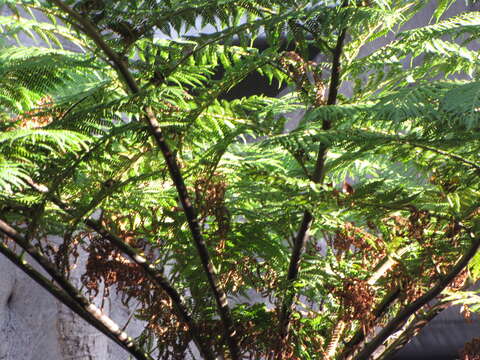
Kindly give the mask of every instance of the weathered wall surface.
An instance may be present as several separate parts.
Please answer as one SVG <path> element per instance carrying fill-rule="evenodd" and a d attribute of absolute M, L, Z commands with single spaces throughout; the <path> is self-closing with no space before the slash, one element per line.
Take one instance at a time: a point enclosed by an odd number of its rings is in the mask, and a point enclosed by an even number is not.
<path fill-rule="evenodd" d="M 61 304 L 2 256 L 0 259 L 0 360 L 123 360 L 128 358 L 126 352 Z M 130 314 L 130 310 L 123 306 L 112 290 L 112 296 L 104 305 L 104 312 L 108 314 L 122 326 L 127 320 Z M 141 330 L 140 322 L 132 321 L 127 330 L 132 336 L 138 336 Z M 78 279 L 81 274 L 73 272 L 72 279 Z M 80 258 L 80 265 L 85 259 Z"/>

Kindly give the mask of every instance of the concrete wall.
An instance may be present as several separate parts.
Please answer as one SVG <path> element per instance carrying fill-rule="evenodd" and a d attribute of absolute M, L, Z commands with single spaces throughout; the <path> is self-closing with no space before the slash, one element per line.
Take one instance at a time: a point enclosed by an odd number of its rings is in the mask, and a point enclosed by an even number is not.
<path fill-rule="evenodd" d="M 0 256 L 0 360 L 124 360 L 128 359 L 127 353 L 52 297 L 48 292 L 35 283 L 5 258 Z M 104 312 L 109 315 L 121 325 L 125 324 L 131 313 L 120 301 L 113 290 L 111 296 L 104 304 Z M 133 336 L 138 336 L 142 329 L 141 323 L 137 321 L 132 321 L 126 331 Z M 82 266 L 86 259 L 84 254 L 79 260 L 79 271 L 72 271 L 72 278 L 77 283 L 83 271 Z"/>

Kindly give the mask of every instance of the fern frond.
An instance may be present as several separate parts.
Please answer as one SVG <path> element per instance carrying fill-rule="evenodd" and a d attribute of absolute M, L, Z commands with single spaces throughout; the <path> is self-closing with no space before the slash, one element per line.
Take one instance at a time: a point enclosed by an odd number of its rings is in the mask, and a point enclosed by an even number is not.
<path fill-rule="evenodd" d="M 68 83 L 79 80 L 78 74 L 91 79 L 96 76 L 91 72 L 100 69 L 98 65 L 82 56 L 66 51 L 30 47 L 32 48 L 17 48 L 1 49 L 0 54 L 0 95 L 3 100 L 1 105 L 14 112 L 28 110 L 35 102 L 48 95 L 55 95 L 55 90 Z"/>
<path fill-rule="evenodd" d="M 42 46 L 41 41 L 49 47 L 64 49 L 65 38 L 73 45 L 77 45 L 78 49 L 82 49 L 86 43 L 77 37 L 72 35 L 71 30 L 66 27 L 62 26 L 57 23 L 40 22 L 35 19 L 29 19 L 19 16 L 0 16 L 0 29 L 2 32 L 1 37 L 7 39 L 14 38 L 19 46 L 23 45 L 20 35 L 25 34 L 32 40 L 37 43 L 37 46 Z"/>
<path fill-rule="evenodd" d="M 17 163 L 9 161 L 0 161 L 0 194 L 1 192 L 0 198 L 7 198 L 12 195 L 16 193 L 21 191 L 28 186 L 28 182 L 30 179 L 28 172 L 24 169 L 21 163 Z"/>

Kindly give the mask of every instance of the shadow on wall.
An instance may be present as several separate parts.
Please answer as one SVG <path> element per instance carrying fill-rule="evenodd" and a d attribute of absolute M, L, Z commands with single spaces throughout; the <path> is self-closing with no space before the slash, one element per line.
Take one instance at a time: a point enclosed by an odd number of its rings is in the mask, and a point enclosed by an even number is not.
<path fill-rule="evenodd" d="M 459 358 L 459 353 L 463 348 L 465 343 L 471 341 L 473 338 L 480 337 L 480 314 L 473 314 L 471 321 L 466 321 L 460 312 L 460 306 L 455 306 L 445 310 L 441 313 L 431 322 L 423 328 L 419 334 L 406 346 L 398 352 L 391 360 L 451 360 Z M 480 283 L 477 283 L 475 287 L 478 290 Z"/>

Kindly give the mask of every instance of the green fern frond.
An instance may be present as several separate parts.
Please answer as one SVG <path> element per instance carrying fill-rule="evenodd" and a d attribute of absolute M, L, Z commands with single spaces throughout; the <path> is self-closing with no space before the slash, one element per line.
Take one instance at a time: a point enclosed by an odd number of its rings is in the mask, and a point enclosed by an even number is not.
<path fill-rule="evenodd" d="M 2 160 L 0 163 L 0 194 L 0 198 L 5 198 L 23 190 L 28 186 L 28 181 L 31 179 L 27 171 L 24 169 L 22 164 L 9 161 Z"/>
<path fill-rule="evenodd" d="M 0 29 L 2 32 L 1 37 L 7 39 L 11 38 L 15 39 L 19 46 L 23 45 L 20 35 L 25 34 L 31 39 L 37 43 L 37 46 L 41 46 L 40 42 L 42 42 L 51 48 L 58 48 L 63 49 L 65 40 L 66 38 L 72 45 L 76 45 L 80 49 L 85 46 L 85 42 L 77 37 L 72 35 L 71 30 L 66 27 L 62 26 L 57 23 L 40 22 L 35 19 L 29 19 L 19 16 L 0 16 Z"/>
<path fill-rule="evenodd" d="M 36 148 L 37 150 L 41 149 L 47 151 L 51 157 L 56 153 L 75 152 L 88 148 L 89 138 L 81 134 L 74 132 L 65 130 L 25 129 L 16 129 L 16 130 L 5 132 L 0 135 L 0 152 L 7 154 L 13 154 L 21 149 Z"/>
<path fill-rule="evenodd" d="M 41 99 L 48 95 L 54 95 L 57 89 L 78 80 L 80 74 L 89 80 L 95 77 L 93 71 L 98 70 L 99 66 L 82 56 L 65 51 L 31 47 L 33 48 L 17 48 L 1 49 L 0 54 L 0 91 L 3 101 L 1 105 L 14 112 L 28 110 L 32 103 Z"/>

